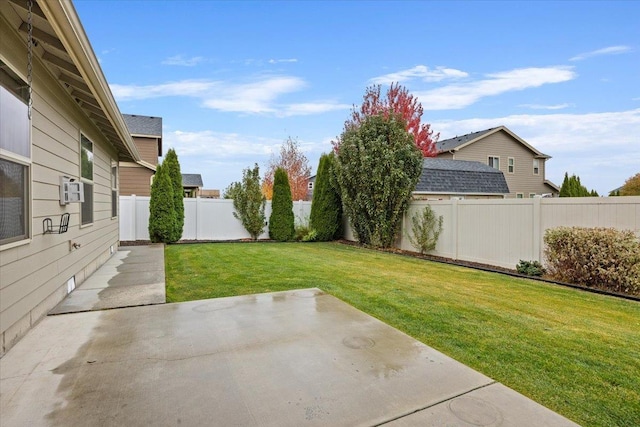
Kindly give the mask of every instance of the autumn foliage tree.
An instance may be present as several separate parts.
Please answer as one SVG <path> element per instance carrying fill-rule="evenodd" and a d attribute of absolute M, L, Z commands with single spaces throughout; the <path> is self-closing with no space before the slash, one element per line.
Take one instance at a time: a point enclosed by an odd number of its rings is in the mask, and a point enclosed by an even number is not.
<path fill-rule="evenodd" d="M 279 168 L 284 169 L 287 173 L 293 201 L 302 200 L 306 200 L 307 196 L 308 180 L 311 170 L 308 160 L 301 150 L 298 140 L 289 137 L 282 145 L 278 156 L 272 155 L 263 179 L 262 186 L 262 192 L 267 200 L 271 200 L 273 196 L 274 172 Z"/>
<path fill-rule="evenodd" d="M 393 82 L 383 97 L 381 93 L 381 85 L 374 85 L 367 88 L 363 98 L 363 102 L 359 109 L 354 107 L 350 119 L 345 122 L 345 131 L 359 126 L 367 117 L 381 115 L 388 119 L 390 115 L 399 116 L 404 120 L 407 131 L 413 136 L 415 144 L 421 152 L 423 157 L 435 157 L 437 153 L 435 144 L 440 134 L 434 135 L 429 123 L 422 123 L 423 108 L 420 102 L 403 86 Z M 335 151 L 337 152 L 341 143 L 341 137 L 332 142 Z"/>
<path fill-rule="evenodd" d="M 628 179 L 620 190 L 620 196 L 640 196 L 640 172 L 634 176 Z"/>

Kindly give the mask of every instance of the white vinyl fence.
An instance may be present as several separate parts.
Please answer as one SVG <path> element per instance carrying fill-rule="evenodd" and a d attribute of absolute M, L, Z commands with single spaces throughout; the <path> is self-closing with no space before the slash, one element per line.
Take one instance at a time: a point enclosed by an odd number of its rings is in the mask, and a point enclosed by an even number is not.
<path fill-rule="evenodd" d="M 403 232 L 396 245 L 399 249 L 416 251 L 408 237 L 408 233 L 412 233 L 412 215 L 429 204 L 438 216 L 443 215 L 443 231 L 432 255 L 514 269 L 519 260 L 535 260 L 543 262 L 544 250 L 543 236 L 546 230 L 560 226 L 604 227 L 634 231 L 640 238 L 640 197 L 619 197 L 597 198 L 553 198 L 415 201 L 411 203 L 403 222 Z M 355 240 L 349 226 L 344 234 L 346 239 Z"/>
<path fill-rule="evenodd" d="M 196 240 L 209 241 L 236 240 L 250 238 L 249 233 L 243 227 L 241 222 L 233 216 L 234 209 L 232 200 L 222 199 L 184 198 L 185 219 L 182 240 Z M 148 227 L 150 197 L 136 196 L 120 196 L 119 218 L 120 222 L 120 241 L 149 240 Z M 293 203 L 296 224 L 307 224 L 312 202 L 298 201 Z M 267 201 L 265 213 L 268 220 L 271 211 L 271 202 Z M 265 227 L 265 231 L 259 238 L 268 239 L 268 227 Z"/>

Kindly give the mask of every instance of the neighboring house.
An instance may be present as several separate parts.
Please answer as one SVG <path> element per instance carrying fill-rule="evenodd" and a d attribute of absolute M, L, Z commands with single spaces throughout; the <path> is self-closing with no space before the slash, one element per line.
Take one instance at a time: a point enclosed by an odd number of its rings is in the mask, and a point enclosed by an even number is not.
<path fill-rule="evenodd" d="M 204 189 L 200 190 L 200 197 L 203 198 L 216 199 L 220 199 L 220 190 L 216 189 Z"/>
<path fill-rule="evenodd" d="M 424 158 L 423 163 L 423 170 L 413 195 L 413 199 L 422 200 L 448 200 L 454 198 L 471 199 L 504 198 L 509 192 L 509 188 L 502 172 L 481 162 L 443 159 L 437 158 Z"/>
<path fill-rule="evenodd" d="M 184 193 L 184 198 L 193 198 L 200 197 L 200 193 L 203 186 L 202 178 L 200 174 L 182 174 L 182 182 Z"/>
<path fill-rule="evenodd" d="M 457 160 L 479 161 L 503 172 L 510 190 L 508 197 L 527 198 L 539 195 L 549 195 L 558 196 L 560 187 L 545 179 L 546 161 L 551 157 L 537 150 L 504 126 L 493 128 L 436 142 L 437 158 Z"/>
<path fill-rule="evenodd" d="M 14 345 L 25 333 L 111 256 L 119 245 L 118 191 L 119 161 L 136 162 L 141 159 L 72 3 L 65 0 L 49 0 L 33 2 L 32 19 L 28 19 L 27 0 L 2 0 L 0 4 L 0 323 L 1 355 Z M 33 23 L 33 42 L 27 44 L 29 21 Z M 29 117 L 29 83 L 32 79 L 32 109 Z M 68 220 L 68 228 L 64 227 L 63 218 Z M 28 59 L 30 49 L 32 53 L 31 65 Z"/>
<path fill-rule="evenodd" d="M 308 177 L 307 185 L 308 187 L 306 200 L 308 200 L 309 201 L 313 199 L 314 188 L 315 184 L 316 175 L 315 175 Z"/>
<path fill-rule="evenodd" d="M 123 116 L 135 144 L 141 156 L 141 160 L 137 162 L 127 162 L 123 161 L 119 163 L 121 180 L 120 191 L 120 195 L 127 195 L 150 196 L 150 190 L 153 174 L 154 176 L 158 162 L 158 157 L 162 156 L 162 118 L 158 117 L 124 114 Z"/>

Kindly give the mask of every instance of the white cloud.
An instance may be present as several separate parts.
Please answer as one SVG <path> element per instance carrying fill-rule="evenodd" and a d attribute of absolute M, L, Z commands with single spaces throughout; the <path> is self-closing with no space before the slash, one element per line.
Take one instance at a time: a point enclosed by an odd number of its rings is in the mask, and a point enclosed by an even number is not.
<path fill-rule="evenodd" d="M 640 133 L 640 109 L 626 111 L 578 114 L 514 115 L 495 118 L 478 118 L 455 121 L 433 122 L 431 128 L 440 133 L 440 140 L 502 125 L 506 126 L 537 149 L 553 157 L 547 164 L 547 172 L 546 177 L 557 184 L 561 183 L 564 172 L 576 173 L 587 187 L 594 188 L 602 195 L 623 184 L 624 180 L 638 172 L 638 159 L 640 159 L 640 145 L 638 137 Z"/>
<path fill-rule="evenodd" d="M 295 58 L 290 58 L 288 59 L 271 59 L 268 61 L 270 64 L 283 63 L 295 63 L 299 61 Z"/>
<path fill-rule="evenodd" d="M 350 109 L 351 105 L 343 104 L 333 101 L 323 101 L 285 104 L 276 102 L 283 95 L 300 91 L 307 86 L 306 82 L 301 78 L 290 76 L 268 76 L 244 83 L 235 83 L 224 81 L 200 80 L 187 80 L 144 86 L 111 84 L 111 89 L 115 97 L 119 102 L 164 97 L 191 97 L 200 99 L 203 107 L 225 112 L 235 112 L 249 114 L 268 114 L 280 117 L 317 114 L 338 110 Z"/>
<path fill-rule="evenodd" d="M 512 91 L 517 91 L 541 86 L 547 84 L 565 82 L 575 78 L 576 74 L 571 67 L 555 66 L 557 67 L 529 68 L 517 69 L 491 74 L 487 74 L 485 79 L 458 84 L 454 84 L 426 91 L 413 93 L 421 100 L 424 110 L 436 110 L 459 109 L 466 107 L 488 96 L 493 96 Z"/>
<path fill-rule="evenodd" d="M 612 46 L 580 54 L 570 58 L 570 61 L 579 61 L 587 59 L 592 57 L 606 55 L 620 54 L 629 52 L 632 50 L 629 46 L 619 45 L 617 46 Z"/>
<path fill-rule="evenodd" d="M 398 83 L 417 78 L 427 82 L 436 82 L 448 79 L 458 79 L 468 77 L 468 73 L 455 69 L 443 67 L 437 67 L 433 69 L 423 65 L 419 65 L 409 69 L 387 74 L 369 79 L 370 83 L 383 85 L 390 84 L 395 82 Z"/>
<path fill-rule="evenodd" d="M 558 110 L 567 108 L 573 105 L 568 103 L 565 103 L 561 104 L 548 105 L 534 104 L 522 104 L 518 106 L 532 109 L 553 110 Z"/>
<path fill-rule="evenodd" d="M 188 58 L 186 58 L 181 55 L 176 55 L 165 59 L 161 62 L 165 65 L 170 65 L 183 66 L 192 67 L 204 61 L 204 58 L 199 56 Z"/>

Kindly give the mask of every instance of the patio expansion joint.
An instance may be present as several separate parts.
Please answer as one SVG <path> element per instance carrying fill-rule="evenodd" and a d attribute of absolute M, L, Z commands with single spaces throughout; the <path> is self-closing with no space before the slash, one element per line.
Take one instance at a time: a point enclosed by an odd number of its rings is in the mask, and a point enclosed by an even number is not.
<path fill-rule="evenodd" d="M 458 394 L 441 400 L 425 406 L 407 412 L 373 425 L 371 427 L 376 427 L 384 425 L 411 415 L 428 409 L 430 408 L 466 395 L 476 391 L 498 383 L 497 381 L 493 380 L 487 383 Z"/>

